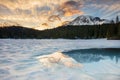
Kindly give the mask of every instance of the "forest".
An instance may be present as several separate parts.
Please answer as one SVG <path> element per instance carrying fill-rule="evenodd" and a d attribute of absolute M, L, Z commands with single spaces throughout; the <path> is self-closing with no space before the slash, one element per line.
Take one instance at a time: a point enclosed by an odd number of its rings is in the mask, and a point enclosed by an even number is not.
<path fill-rule="evenodd" d="M 71 25 L 61 26 L 53 29 L 49 29 L 43 30 L 42 31 L 29 28 L 27 28 L 20 26 L 14 26 L 0 27 L 0 36 L 1 40 L 3 38 L 7 38 L 22 39 L 56 39 L 60 38 L 69 39 L 96 39 L 100 38 L 115 39 L 115 40 L 120 39 L 120 22 L 116 23 L 107 24 L 97 25 L 81 25 L 83 26 L 77 25 L 75 26 Z"/>

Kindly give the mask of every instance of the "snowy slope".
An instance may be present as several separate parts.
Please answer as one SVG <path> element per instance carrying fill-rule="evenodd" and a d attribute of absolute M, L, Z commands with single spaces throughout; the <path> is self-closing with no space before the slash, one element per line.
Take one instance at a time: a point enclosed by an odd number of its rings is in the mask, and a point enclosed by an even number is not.
<path fill-rule="evenodd" d="M 70 21 L 69 25 L 99 25 L 107 23 L 110 23 L 110 21 L 105 19 L 101 19 L 98 17 L 89 16 L 81 15 L 83 16 L 79 16 L 71 22 Z"/>

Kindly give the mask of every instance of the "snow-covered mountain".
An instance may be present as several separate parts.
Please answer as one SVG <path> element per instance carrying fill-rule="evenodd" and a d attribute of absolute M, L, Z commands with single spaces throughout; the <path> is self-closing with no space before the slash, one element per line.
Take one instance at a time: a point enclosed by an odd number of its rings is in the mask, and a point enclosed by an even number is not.
<path fill-rule="evenodd" d="M 82 15 L 80 16 L 79 16 L 69 23 L 68 25 L 99 25 L 104 24 L 112 22 L 110 21 L 105 19 L 101 19 L 98 17 L 89 16 L 87 15 L 88 16 Z"/>

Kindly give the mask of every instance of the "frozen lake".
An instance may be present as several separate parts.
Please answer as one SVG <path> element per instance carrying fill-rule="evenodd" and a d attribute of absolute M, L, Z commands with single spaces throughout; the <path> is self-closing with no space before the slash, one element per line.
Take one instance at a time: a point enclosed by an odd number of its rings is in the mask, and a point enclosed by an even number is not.
<path fill-rule="evenodd" d="M 76 40 L 56 39 L 9 39 L 0 39 L 0 80 L 120 80 L 120 40 L 111 40 L 101 39 L 83 40 Z M 68 56 L 70 60 L 74 60 L 76 65 L 77 64 L 79 63 L 84 66 L 82 67 L 78 67 L 72 66 L 74 67 L 69 67 L 60 63 L 56 62 L 52 63 L 52 65 L 51 67 L 47 67 L 42 64 L 41 63 L 37 58 L 38 57 L 45 55 L 49 55 L 60 50 L 64 55 Z"/>

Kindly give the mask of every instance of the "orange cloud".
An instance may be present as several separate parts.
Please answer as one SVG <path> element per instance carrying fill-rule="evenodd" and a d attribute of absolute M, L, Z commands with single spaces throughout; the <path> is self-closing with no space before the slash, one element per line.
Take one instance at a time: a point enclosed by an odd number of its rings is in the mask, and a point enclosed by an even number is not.
<path fill-rule="evenodd" d="M 82 5 L 80 2 L 74 1 L 68 1 L 66 2 L 65 2 L 61 5 L 59 6 L 58 11 L 59 11 L 65 16 L 73 16 L 75 14 L 80 14 L 81 15 L 85 13 L 79 9 L 83 6 Z"/>
<path fill-rule="evenodd" d="M 76 0 L 72 1 L 68 0 L 0 0 L 0 4 L 4 5 L 5 6 L 0 9 L 2 9 L 1 11 L 3 12 L 0 12 L 1 13 L 3 13 L 3 15 L 0 15 L 4 17 L 0 17 L 5 20 L 9 20 L 20 23 L 21 24 L 24 26 L 33 26 L 31 27 L 35 26 L 35 29 L 38 25 L 38 27 L 42 27 L 40 29 L 48 27 L 48 28 L 53 27 L 51 28 L 56 27 L 62 25 L 63 22 L 69 20 L 70 20 L 71 16 L 75 14 L 82 14 L 84 13 L 80 10 L 81 6 L 82 6 L 80 1 Z M 8 11 L 12 13 L 13 14 L 7 15 L 9 16 L 4 15 L 5 12 L 8 13 Z M 5 9 L 4 12 L 2 10 L 4 9 Z M 44 23 L 48 22 L 47 23 L 47 24 Z M 30 23 L 33 22 L 32 24 Z"/>
<path fill-rule="evenodd" d="M 80 15 L 84 14 L 84 12 L 77 10 L 73 10 L 71 11 L 66 11 L 64 14 L 64 16 L 73 16 L 75 14 L 80 14 Z"/>
<path fill-rule="evenodd" d="M 48 24 L 46 23 L 44 23 L 41 25 L 48 26 Z"/>

